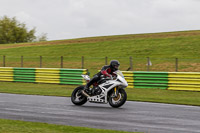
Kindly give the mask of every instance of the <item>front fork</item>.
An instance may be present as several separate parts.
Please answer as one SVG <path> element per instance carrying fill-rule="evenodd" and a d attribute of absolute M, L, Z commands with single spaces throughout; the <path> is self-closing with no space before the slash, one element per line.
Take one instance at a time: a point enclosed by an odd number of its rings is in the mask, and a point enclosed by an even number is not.
<path fill-rule="evenodd" d="M 118 88 L 116 87 L 115 86 L 114 91 L 111 97 L 115 98 L 116 97 L 118 96 Z"/>

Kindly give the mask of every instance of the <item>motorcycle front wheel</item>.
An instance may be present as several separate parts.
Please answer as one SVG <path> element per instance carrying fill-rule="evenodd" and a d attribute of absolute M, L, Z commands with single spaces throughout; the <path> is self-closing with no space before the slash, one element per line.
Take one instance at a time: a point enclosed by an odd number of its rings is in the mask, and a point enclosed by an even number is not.
<path fill-rule="evenodd" d="M 127 95 L 125 90 L 124 89 L 120 89 L 118 93 L 117 97 L 112 97 L 112 93 L 109 97 L 109 102 L 110 106 L 115 107 L 113 108 L 117 108 L 121 106 L 125 103 L 127 99 Z"/>
<path fill-rule="evenodd" d="M 73 104 L 78 105 L 82 105 L 86 103 L 87 101 L 87 97 L 85 97 L 82 93 L 83 88 L 84 90 L 84 86 L 80 86 L 75 89 L 74 90 L 71 95 L 71 100 Z"/>

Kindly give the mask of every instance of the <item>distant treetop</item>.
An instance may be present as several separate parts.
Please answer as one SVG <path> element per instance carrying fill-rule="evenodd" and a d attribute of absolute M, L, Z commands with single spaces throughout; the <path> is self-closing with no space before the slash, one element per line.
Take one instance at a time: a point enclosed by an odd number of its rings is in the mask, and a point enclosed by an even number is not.
<path fill-rule="evenodd" d="M 26 24 L 22 23 L 19 22 L 15 17 L 11 18 L 10 18 L 6 16 L 0 18 L 0 44 L 17 43 L 29 42 L 40 41 L 46 41 L 47 37 L 46 38 L 46 34 L 44 34 L 41 36 L 37 38 L 35 35 L 36 30 L 34 28 L 30 30 L 27 29 Z"/>

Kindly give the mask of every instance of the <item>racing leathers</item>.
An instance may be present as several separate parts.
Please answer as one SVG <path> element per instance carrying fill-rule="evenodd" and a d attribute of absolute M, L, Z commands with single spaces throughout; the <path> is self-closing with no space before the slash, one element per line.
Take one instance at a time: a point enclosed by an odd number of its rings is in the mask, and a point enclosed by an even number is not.
<path fill-rule="evenodd" d="M 115 70 L 113 70 L 112 67 L 108 66 L 110 65 L 106 65 L 102 67 L 101 71 L 94 75 L 94 77 L 86 84 L 85 89 L 88 90 L 90 86 L 96 82 L 98 82 L 100 79 L 103 74 L 105 77 L 110 77 L 115 74 L 113 72 L 117 71 Z"/>

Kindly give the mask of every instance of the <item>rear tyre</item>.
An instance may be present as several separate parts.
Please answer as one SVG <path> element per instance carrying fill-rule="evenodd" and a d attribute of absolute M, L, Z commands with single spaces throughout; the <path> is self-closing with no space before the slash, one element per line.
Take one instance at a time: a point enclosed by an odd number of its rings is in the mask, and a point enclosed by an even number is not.
<path fill-rule="evenodd" d="M 113 98 L 111 95 L 113 94 L 111 93 L 109 97 L 109 102 L 110 106 L 115 107 L 113 108 L 117 108 L 121 106 L 125 103 L 127 99 L 127 95 L 125 90 L 124 89 L 120 89 L 118 95 L 118 96 Z"/>
<path fill-rule="evenodd" d="M 71 96 L 71 100 L 73 104 L 78 105 L 82 105 L 86 103 L 87 101 L 87 97 L 85 97 L 82 93 L 83 88 L 84 90 L 84 86 L 80 86 L 78 87 L 72 92 Z"/>

